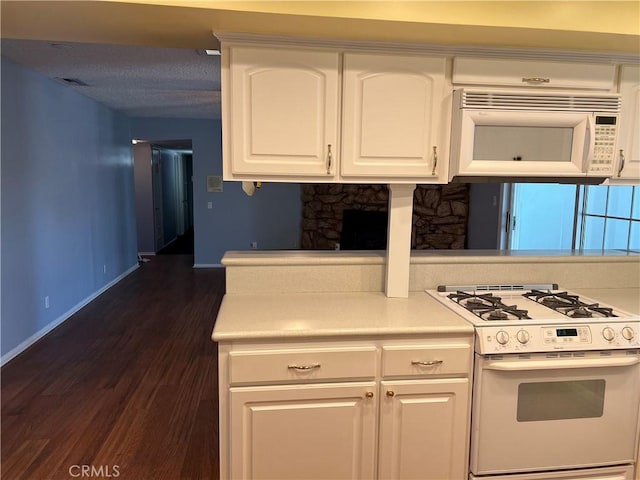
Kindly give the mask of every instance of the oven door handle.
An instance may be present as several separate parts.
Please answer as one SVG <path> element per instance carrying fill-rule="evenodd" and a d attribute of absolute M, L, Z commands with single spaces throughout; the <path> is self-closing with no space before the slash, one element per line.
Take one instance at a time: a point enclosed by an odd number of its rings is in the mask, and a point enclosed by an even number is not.
<path fill-rule="evenodd" d="M 595 368 L 618 367 L 626 367 L 635 365 L 640 363 L 640 357 L 624 357 L 589 359 L 553 359 L 525 361 L 487 361 L 481 368 L 489 370 L 508 371 L 543 370 L 578 368 Z"/>

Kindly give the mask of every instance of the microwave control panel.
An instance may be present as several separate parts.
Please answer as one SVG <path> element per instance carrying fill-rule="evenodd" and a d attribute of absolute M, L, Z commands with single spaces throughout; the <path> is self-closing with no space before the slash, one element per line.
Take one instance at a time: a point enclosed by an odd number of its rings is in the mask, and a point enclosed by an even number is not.
<path fill-rule="evenodd" d="M 613 173 L 613 166 L 616 154 L 617 116 L 613 115 L 603 115 L 595 114 L 594 149 L 592 158 L 589 167 L 589 173 Z"/>

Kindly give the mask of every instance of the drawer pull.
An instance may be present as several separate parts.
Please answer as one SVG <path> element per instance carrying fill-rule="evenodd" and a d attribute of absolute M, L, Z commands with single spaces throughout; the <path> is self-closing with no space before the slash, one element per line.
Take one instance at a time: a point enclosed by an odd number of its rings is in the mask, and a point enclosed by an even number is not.
<path fill-rule="evenodd" d="M 432 361 L 412 361 L 411 363 L 412 365 L 425 366 L 435 366 L 444 363 L 444 361 L 442 360 L 434 360 Z"/>
<path fill-rule="evenodd" d="M 549 78 L 535 77 L 528 77 L 526 78 L 522 78 L 522 82 L 532 84 L 537 84 L 550 83 L 550 79 Z"/>
<path fill-rule="evenodd" d="M 307 371 L 320 368 L 321 365 L 318 363 L 313 363 L 315 364 L 305 365 L 299 365 L 291 364 L 293 365 L 288 365 L 288 369 L 300 371 Z"/>

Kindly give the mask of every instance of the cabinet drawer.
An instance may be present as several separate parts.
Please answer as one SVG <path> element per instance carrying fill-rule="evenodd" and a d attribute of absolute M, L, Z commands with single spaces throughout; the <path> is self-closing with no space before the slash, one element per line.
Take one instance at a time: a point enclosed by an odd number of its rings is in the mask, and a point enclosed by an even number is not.
<path fill-rule="evenodd" d="M 464 374 L 469 374 L 471 366 L 471 346 L 458 344 L 456 345 L 427 345 L 387 346 L 383 347 L 382 373 L 383 377 L 400 376 L 414 376 Z"/>
<path fill-rule="evenodd" d="M 229 356 L 229 378 L 231 384 L 252 383 L 258 382 L 265 383 L 299 381 L 314 381 L 347 378 L 373 378 L 376 374 L 376 348 L 372 346 L 356 348 L 291 349 L 272 351 L 253 351 L 231 352 Z"/>
<path fill-rule="evenodd" d="M 453 72 L 453 84 L 461 84 L 495 86 L 565 88 L 612 90 L 615 84 L 615 65 L 607 64 L 591 64 L 564 62 L 471 58 L 459 57 L 454 59 Z"/>

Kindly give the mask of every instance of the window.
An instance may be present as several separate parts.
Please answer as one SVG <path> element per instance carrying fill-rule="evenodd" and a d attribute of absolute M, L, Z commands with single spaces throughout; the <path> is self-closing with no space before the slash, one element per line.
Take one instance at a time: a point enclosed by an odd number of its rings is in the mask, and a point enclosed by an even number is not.
<path fill-rule="evenodd" d="M 503 232 L 503 245 L 512 250 L 617 250 L 640 253 L 640 187 L 628 186 L 597 186 L 546 184 L 510 184 L 505 186 L 506 209 L 505 220 L 507 227 Z"/>
<path fill-rule="evenodd" d="M 640 188 L 632 186 L 582 186 L 579 196 L 578 205 L 578 216 L 576 220 L 576 249 L 584 250 L 591 249 L 610 249 L 640 252 Z"/>

